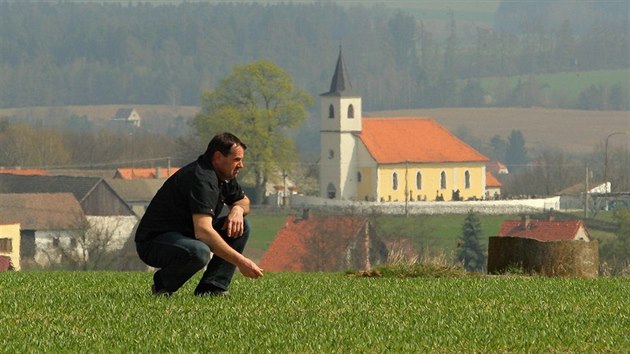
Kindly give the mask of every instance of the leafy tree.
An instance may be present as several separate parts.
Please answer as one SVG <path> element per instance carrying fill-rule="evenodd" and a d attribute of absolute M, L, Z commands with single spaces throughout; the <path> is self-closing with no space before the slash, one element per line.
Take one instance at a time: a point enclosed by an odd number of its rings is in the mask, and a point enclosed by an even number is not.
<path fill-rule="evenodd" d="M 263 203 L 265 185 L 273 174 L 283 171 L 290 171 L 296 166 L 297 158 L 294 143 L 288 136 L 289 129 L 297 127 L 307 116 L 307 106 L 312 103 L 312 97 L 303 90 L 294 87 L 291 77 L 281 68 L 266 60 L 262 60 L 246 65 L 236 65 L 231 75 L 223 80 L 216 89 L 204 94 L 202 98 L 202 112 L 193 118 L 193 124 L 202 139 L 208 141 L 216 134 L 225 131 L 229 131 L 238 136 L 248 145 L 246 164 L 249 164 L 255 187 L 254 203 Z"/>
<path fill-rule="evenodd" d="M 461 107 L 476 107 L 483 106 L 484 102 L 484 97 L 485 93 L 481 84 L 479 80 L 475 79 L 468 79 L 464 87 L 461 92 Z"/>
<path fill-rule="evenodd" d="M 67 164 L 70 160 L 70 155 L 64 144 L 61 134 L 51 129 L 37 129 L 27 124 L 20 124 L 7 124 L 0 132 L 0 165 L 5 166 L 51 166 Z"/>
<path fill-rule="evenodd" d="M 505 155 L 506 163 L 510 172 L 519 172 L 524 170 L 526 165 L 528 161 L 524 138 L 522 132 L 519 130 L 512 130 L 510 135 L 508 139 L 508 144 Z"/>
<path fill-rule="evenodd" d="M 608 266 L 617 271 L 619 271 L 630 266 L 630 210 L 623 210 L 615 212 L 614 216 L 618 226 L 614 239 L 605 241 L 602 243 L 601 250 L 602 255 L 601 256 L 602 260 L 608 264 Z"/>
<path fill-rule="evenodd" d="M 480 243 L 479 237 L 482 233 L 481 223 L 477 214 L 471 210 L 468 213 L 462 227 L 462 234 L 460 240 L 460 245 L 457 250 L 456 257 L 457 261 L 463 262 L 465 269 L 471 271 L 479 271 L 484 269 L 486 261 L 485 253 Z"/>

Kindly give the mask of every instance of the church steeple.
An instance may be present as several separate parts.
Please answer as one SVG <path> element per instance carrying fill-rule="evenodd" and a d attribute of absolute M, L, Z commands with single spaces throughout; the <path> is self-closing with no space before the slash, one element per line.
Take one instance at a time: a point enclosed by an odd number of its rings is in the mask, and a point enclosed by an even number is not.
<path fill-rule="evenodd" d="M 352 95 L 352 87 L 349 78 L 347 77 L 345 65 L 343 61 L 342 48 L 340 44 L 339 49 L 339 54 L 334 74 L 331 83 L 329 92 L 322 94 L 322 96 L 331 95 Z"/>
<path fill-rule="evenodd" d="M 329 92 L 320 95 L 321 101 L 320 158 L 320 197 L 327 198 L 349 200 L 356 198 L 358 162 L 358 135 L 362 129 L 362 116 L 361 97 L 353 93 L 343 58 L 342 51 L 340 45 L 338 59 Z"/>

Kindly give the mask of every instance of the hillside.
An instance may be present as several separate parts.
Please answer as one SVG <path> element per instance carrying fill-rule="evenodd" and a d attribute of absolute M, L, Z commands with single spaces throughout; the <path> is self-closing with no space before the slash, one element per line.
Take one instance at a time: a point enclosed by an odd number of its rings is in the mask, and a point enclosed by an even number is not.
<path fill-rule="evenodd" d="M 370 112 L 364 112 L 365 116 L 381 117 L 396 116 L 424 116 L 433 118 L 446 127 L 452 132 L 458 129 L 465 128 L 469 133 L 485 142 L 489 142 L 494 135 L 498 135 L 506 139 L 512 130 L 519 130 L 523 133 L 528 149 L 552 148 L 557 147 L 568 153 L 592 153 L 595 146 L 603 143 L 609 133 L 619 131 L 627 131 L 630 123 L 630 111 L 591 111 L 535 108 L 445 108 L 443 109 L 422 109 Z"/>
<path fill-rule="evenodd" d="M 439 109 L 416 109 L 370 112 L 363 112 L 366 117 L 412 116 L 417 117 L 431 117 L 453 132 L 463 129 L 486 144 L 496 134 L 506 139 L 512 130 L 520 130 L 525 137 L 527 148 L 532 150 L 557 147 L 568 153 L 585 154 L 592 153 L 597 144 L 602 144 L 609 133 L 619 131 L 627 131 L 630 126 L 630 111 L 592 111 L 534 108 L 441 108 Z M 145 120 L 158 119 L 174 119 L 178 117 L 190 118 L 198 112 L 199 108 L 195 106 L 139 105 L 95 105 L 89 106 L 42 107 L 0 109 L 0 117 L 16 117 L 23 119 L 50 122 L 57 116 L 67 117 L 71 115 L 85 116 L 94 121 L 111 119 L 119 108 L 134 107 Z M 308 135 L 317 135 L 316 130 Z M 315 125 L 312 129 L 318 129 L 319 125 Z"/>

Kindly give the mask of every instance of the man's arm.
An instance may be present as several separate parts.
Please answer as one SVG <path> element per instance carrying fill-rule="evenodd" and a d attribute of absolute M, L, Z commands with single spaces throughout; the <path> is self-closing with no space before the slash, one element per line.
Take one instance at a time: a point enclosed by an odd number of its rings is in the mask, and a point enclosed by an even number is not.
<path fill-rule="evenodd" d="M 245 276 L 251 278 L 258 278 L 263 276 L 263 270 L 251 260 L 236 251 L 226 243 L 212 226 L 212 217 L 207 214 L 193 214 L 193 221 L 195 233 L 195 237 L 208 245 L 213 253 L 238 267 L 239 271 Z M 240 213 L 238 210 L 236 213 Z"/>
<path fill-rule="evenodd" d="M 230 210 L 227 216 L 226 221 L 223 227 L 227 232 L 228 237 L 239 237 L 243 235 L 244 229 L 244 217 L 249 213 L 250 209 L 250 202 L 246 195 L 243 199 L 237 201 L 229 206 Z"/>

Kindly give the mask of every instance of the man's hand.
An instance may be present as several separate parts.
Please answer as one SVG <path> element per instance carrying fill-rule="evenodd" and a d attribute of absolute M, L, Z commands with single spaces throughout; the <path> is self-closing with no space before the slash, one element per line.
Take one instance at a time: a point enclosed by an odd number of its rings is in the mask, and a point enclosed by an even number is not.
<path fill-rule="evenodd" d="M 237 262 L 237 266 L 240 272 L 246 277 L 250 278 L 255 279 L 259 278 L 263 276 L 263 270 L 258 265 L 248 258 L 242 257 L 241 261 Z"/>
<path fill-rule="evenodd" d="M 234 205 L 230 210 L 228 214 L 225 222 L 223 228 L 226 232 L 228 237 L 239 237 L 243 235 L 244 229 L 244 208 L 238 205 Z"/>

